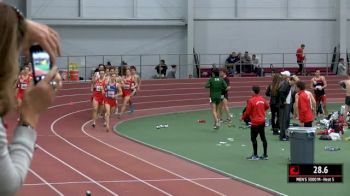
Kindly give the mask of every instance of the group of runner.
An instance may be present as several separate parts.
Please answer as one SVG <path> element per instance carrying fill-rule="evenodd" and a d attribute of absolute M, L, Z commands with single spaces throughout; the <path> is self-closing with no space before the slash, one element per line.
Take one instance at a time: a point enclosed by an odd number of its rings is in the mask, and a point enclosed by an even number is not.
<path fill-rule="evenodd" d="M 105 121 L 104 124 L 107 132 L 110 131 L 110 117 L 112 113 L 116 113 L 119 119 L 125 112 L 128 105 L 131 113 L 134 111 L 134 107 L 132 103 L 131 98 L 136 95 L 137 91 L 140 90 L 141 80 L 139 76 L 136 71 L 136 67 L 134 66 L 127 67 L 122 71 L 126 74 L 120 76 L 117 68 L 100 64 L 98 68 L 93 76 L 91 81 L 92 103 L 92 127 L 96 128 L 96 121 L 99 114 L 103 116 Z M 121 109 L 118 113 L 118 97 L 122 97 L 121 104 L 122 102 Z"/>

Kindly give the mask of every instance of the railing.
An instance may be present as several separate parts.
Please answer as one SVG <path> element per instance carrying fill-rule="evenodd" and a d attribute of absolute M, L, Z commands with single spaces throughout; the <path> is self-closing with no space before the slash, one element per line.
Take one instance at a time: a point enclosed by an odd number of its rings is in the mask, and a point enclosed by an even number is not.
<path fill-rule="evenodd" d="M 114 66 L 120 66 L 121 62 L 124 61 L 129 65 L 134 65 L 143 79 L 162 78 L 162 76 L 158 75 L 154 67 L 158 65 L 160 60 L 164 60 L 168 67 L 168 73 L 171 69 L 171 65 L 176 65 L 176 72 L 175 77 L 177 78 L 202 77 L 201 71 L 211 68 L 214 63 L 218 68 L 225 67 L 228 54 L 198 54 L 195 58 L 193 54 L 151 54 L 149 55 L 113 55 L 67 56 L 58 57 L 56 64 L 62 73 L 67 75 L 66 79 L 69 79 L 69 73 L 74 69 L 72 65 L 76 65 L 80 80 L 90 80 L 91 76 L 93 72 L 99 64 L 107 64 L 108 61 Z M 298 65 L 296 61 L 296 57 L 295 53 L 255 53 L 260 63 L 261 68 L 268 71 L 275 69 L 280 70 L 297 69 Z M 339 56 L 340 56 L 346 59 L 346 54 L 337 54 L 338 58 L 335 58 L 333 53 L 305 53 L 306 59 L 304 63 L 304 68 L 306 69 L 313 67 L 323 68 L 325 70 L 324 75 L 334 74 L 330 68 L 333 62 L 337 67 Z M 241 71 L 244 64 L 238 62 L 235 66 L 239 66 Z M 265 75 L 270 75 L 267 71 Z"/>

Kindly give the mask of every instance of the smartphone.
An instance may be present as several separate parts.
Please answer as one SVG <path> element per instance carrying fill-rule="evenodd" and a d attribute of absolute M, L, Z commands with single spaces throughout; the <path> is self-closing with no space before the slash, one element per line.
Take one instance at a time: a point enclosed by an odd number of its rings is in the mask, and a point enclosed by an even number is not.
<path fill-rule="evenodd" d="M 52 67 L 49 54 L 45 51 L 43 50 L 41 46 L 37 45 L 33 45 L 30 49 L 31 58 L 33 74 L 34 83 L 36 84 L 40 81 L 43 80 L 51 69 Z"/>

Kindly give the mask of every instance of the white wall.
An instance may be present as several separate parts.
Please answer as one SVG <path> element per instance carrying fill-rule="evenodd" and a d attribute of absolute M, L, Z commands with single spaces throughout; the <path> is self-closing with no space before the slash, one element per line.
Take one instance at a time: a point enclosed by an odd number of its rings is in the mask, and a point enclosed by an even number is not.
<path fill-rule="evenodd" d="M 249 51 L 255 53 L 279 53 L 283 52 L 292 54 L 285 56 L 285 60 L 291 63 L 295 62 L 295 54 L 296 49 L 302 43 L 306 44 L 305 53 L 325 53 L 332 52 L 335 45 L 335 21 L 312 21 L 268 20 L 261 21 L 247 20 L 217 21 L 204 20 L 195 22 L 195 47 L 198 53 L 211 54 L 227 54 L 233 51 L 241 51 L 239 52 Z M 274 55 L 265 55 L 264 59 L 264 63 L 269 63 L 282 62 L 282 56 Z M 321 62 L 326 60 L 326 56 L 313 55 L 309 55 L 308 62 Z M 210 64 L 214 62 L 218 63 L 217 56 L 214 56 L 201 59 L 201 63 Z M 220 63 L 224 63 L 225 55 Z"/>
<path fill-rule="evenodd" d="M 285 52 L 295 53 L 295 49 L 302 43 L 306 44 L 305 52 L 314 53 L 320 52 L 325 53 L 332 52 L 333 47 L 337 45 L 336 16 L 336 8 L 334 0 L 194 0 L 195 33 L 194 34 L 196 51 L 200 53 L 220 53 L 227 54 L 234 50 L 243 52 L 247 50 L 255 53 Z M 131 26 L 65 26 L 59 25 L 53 27 L 59 31 L 61 36 L 64 55 L 91 55 L 95 54 L 116 55 L 120 54 L 181 53 L 186 53 L 186 26 L 141 26 L 137 25 Z M 186 19 L 186 0 L 83 0 L 81 5 L 78 0 L 28 0 L 33 19 L 70 18 L 101 20 L 128 19 L 136 19 L 142 23 L 143 19 L 154 19 L 158 20 L 171 19 Z M 226 56 L 221 57 L 201 55 L 201 62 L 206 64 L 217 63 L 222 63 Z M 268 64 L 283 61 L 281 56 L 264 55 L 264 62 Z M 326 56 L 309 55 L 308 62 L 326 61 Z M 154 64 L 162 57 L 149 56 L 145 57 L 146 64 Z M 187 62 L 182 59 L 178 60 L 172 56 L 167 56 L 163 58 L 169 59 L 168 64 L 174 64 L 178 61 Z M 292 54 L 284 57 L 287 62 L 294 63 L 296 55 Z M 17 0 L 13 1 L 4 0 L 25 7 L 25 2 Z M 137 60 L 132 57 L 127 58 L 135 65 Z M 347 0 L 347 7 L 350 14 L 350 0 Z M 347 44 L 350 48 L 350 35 Z M 102 61 L 94 59 L 89 62 Z M 117 57 L 110 58 L 120 61 Z M 154 72 L 153 68 L 150 72 Z"/>
<path fill-rule="evenodd" d="M 140 57 L 131 55 L 146 54 L 176 54 L 183 53 L 186 48 L 185 38 L 186 36 L 186 31 L 184 27 L 162 27 L 158 26 L 148 27 L 73 27 L 65 27 L 59 26 L 54 28 L 59 32 L 62 42 L 62 48 L 63 56 L 105 55 L 111 55 L 105 58 L 104 64 L 109 60 L 115 65 L 119 65 L 121 61 L 121 58 L 112 55 L 124 55 L 123 60 L 127 61 L 130 65 L 140 66 Z M 142 59 L 143 70 L 144 73 L 143 78 L 149 78 L 155 73 L 154 66 L 159 63 L 160 58 L 163 58 L 167 60 L 167 64 L 179 64 L 178 57 L 162 55 L 145 55 Z M 102 56 L 97 56 L 87 58 L 86 66 L 91 67 L 103 62 Z M 59 62 L 62 66 L 66 66 L 66 59 Z M 75 63 L 84 64 L 80 62 L 85 60 L 75 60 Z"/>

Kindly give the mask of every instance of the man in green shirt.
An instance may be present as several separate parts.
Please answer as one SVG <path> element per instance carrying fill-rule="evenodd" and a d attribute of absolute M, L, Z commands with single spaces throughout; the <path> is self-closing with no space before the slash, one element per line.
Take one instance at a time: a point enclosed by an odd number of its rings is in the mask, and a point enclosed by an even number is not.
<path fill-rule="evenodd" d="M 218 129 L 220 127 L 219 114 L 220 107 L 219 106 L 222 101 L 224 97 L 222 94 L 222 91 L 227 89 L 227 85 L 225 81 L 221 78 L 219 76 L 219 69 L 215 68 L 212 71 L 212 76 L 207 82 L 205 86 L 205 87 L 210 89 L 210 100 L 212 112 L 213 117 L 215 122 L 214 127 L 214 129 Z"/>

